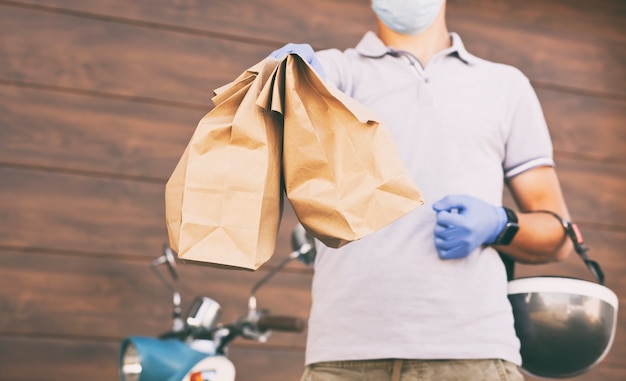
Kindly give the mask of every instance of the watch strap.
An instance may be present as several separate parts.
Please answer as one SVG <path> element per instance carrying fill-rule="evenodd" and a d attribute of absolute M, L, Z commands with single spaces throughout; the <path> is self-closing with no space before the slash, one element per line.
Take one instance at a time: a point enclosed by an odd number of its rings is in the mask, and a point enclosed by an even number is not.
<path fill-rule="evenodd" d="M 515 212 L 509 208 L 503 207 L 504 210 L 507 217 L 507 221 L 503 230 L 498 236 L 493 244 L 496 245 L 506 245 L 510 244 L 519 229 L 518 218 Z"/>

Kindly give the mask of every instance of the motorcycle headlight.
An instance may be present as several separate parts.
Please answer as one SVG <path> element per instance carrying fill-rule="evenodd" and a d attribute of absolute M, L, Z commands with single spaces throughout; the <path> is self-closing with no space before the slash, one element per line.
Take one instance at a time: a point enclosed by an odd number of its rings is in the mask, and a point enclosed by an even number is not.
<path fill-rule="evenodd" d="M 208 354 L 195 350 L 186 343 L 176 339 L 163 339 L 147 337 L 130 337 L 123 340 L 120 348 L 119 365 L 120 376 L 122 381 L 157 381 L 170 379 L 171 376 L 180 372 L 184 374 L 188 371 L 199 361 L 208 356 Z"/>
<path fill-rule="evenodd" d="M 139 354 L 137 349 L 133 343 L 129 341 L 123 346 L 121 354 L 121 360 L 120 369 L 121 377 L 123 381 L 138 381 L 142 371 L 142 367 Z"/>

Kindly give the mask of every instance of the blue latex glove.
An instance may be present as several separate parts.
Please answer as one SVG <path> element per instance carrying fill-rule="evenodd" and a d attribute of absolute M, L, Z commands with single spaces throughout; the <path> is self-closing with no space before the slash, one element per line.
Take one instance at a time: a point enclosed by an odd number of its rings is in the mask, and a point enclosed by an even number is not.
<path fill-rule="evenodd" d="M 435 245 L 441 259 L 459 259 L 467 256 L 480 245 L 493 243 L 506 225 L 507 221 L 506 213 L 502 207 L 492 205 L 474 197 L 466 195 L 449 195 L 432 205 L 437 214 L 434 232 L 435 238 Z"/>
<path fill-rule="evenodd" d="M 276 50 L 270 54 L 270 58 L 271 57 L 278 59 L 283 59 L 287 54 L 294 53 L 298 55 L 305 61 L 312 66 L 316 73 L 325 81 L 325 74 L 321 64 L 317 58 L 313 49 L 310 44 L 299 44 L 289 43 L 284 46 Z"/>

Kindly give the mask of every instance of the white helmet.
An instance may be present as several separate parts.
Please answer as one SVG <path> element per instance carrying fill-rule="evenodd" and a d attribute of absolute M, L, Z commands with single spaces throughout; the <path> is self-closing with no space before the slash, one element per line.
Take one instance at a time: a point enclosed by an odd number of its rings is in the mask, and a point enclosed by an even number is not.
<path fill-rule="evenodd" d="M 522 369 L 531 375 L 548 378 L 561 378 L 570 377 L 583 373 L 598 364 L 608 353 L 613 341 L 617 324 L 618 301 L 616 294 L 604 285 L 604 276 L 599 265 L 587 257 L 581 234 L 575 224 L 564 220 L 551 212 L 547 212 L 559 218 L 567 234 L 571 238 L 578 253 L 597 279 L 598 283 L 573 278 L 545 276 L 514 279 L 509 281 L 508 296 L 511 303 L 515 320 L 515 329 L 521 344 Z"/>

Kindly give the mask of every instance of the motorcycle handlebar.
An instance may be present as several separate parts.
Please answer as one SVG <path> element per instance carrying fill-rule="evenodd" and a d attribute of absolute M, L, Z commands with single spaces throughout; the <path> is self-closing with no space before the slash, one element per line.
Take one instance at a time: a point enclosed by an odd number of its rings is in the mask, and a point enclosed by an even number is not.
<path fill-rule="evenodd" d="M 260 317 L 257 323 L 258 328 L 262 331 L 271 330 L 289 332 L 302 332 L 306 327 L 306 323 L 303 319 L 295 317 L 285 316 L 269 315 L 265 315 Z"/>

